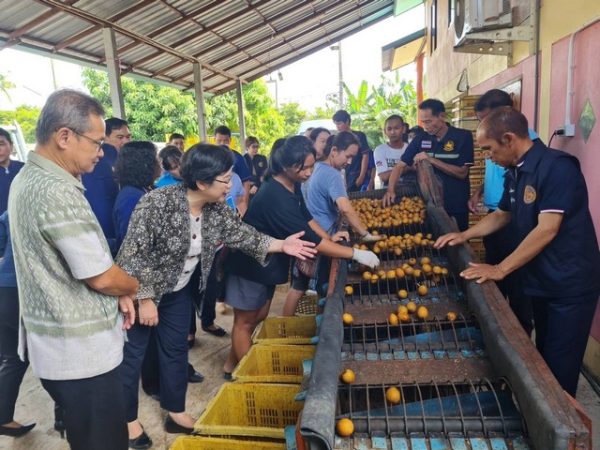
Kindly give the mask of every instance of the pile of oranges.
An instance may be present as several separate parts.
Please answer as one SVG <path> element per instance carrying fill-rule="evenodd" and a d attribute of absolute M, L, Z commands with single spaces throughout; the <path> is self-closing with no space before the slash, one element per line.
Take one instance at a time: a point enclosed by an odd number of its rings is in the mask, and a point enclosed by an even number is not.
<path fill-rule="evenodd" d="M 414 250 L 418 248 L 424 248 L 431 247 L 434 243 L 431 233 L 424 234 L 420 232 L 413 235 L 406 233 L 403 235 L 390 235 L 392 236 L 383 235 L 381 240 L 374 243 L 370 248 L 374 253 L 378 254 L 387 252 L 396 256 L 402 256 L 405 252 Z M 354 248 L 365 250 L 370 249 L 366 244 L 355 244 Z M 378 235 L 378 231 L 373 231 L 372 235 Z"/>
<path fill-rule="evenodd" d="M 429 257 L 422 257 L 418 262 L 416 258 L 410 258 L 399 267 L 394 269 L 380 270 L 376 272 L 364 271 L 362 274 L 362 279 L 374 284 L 387 279 L 402 279 L 406 278 L 423 279 L 431 279 L 436 283 L 440 281 L 442 276 L 447 276 L 449 272 L 447 268 L 439 265 L 433 265 Z"/>
<path fill-rule="evenodd" d="M 406 323 L 411 322 L 413 316 L 419 319 L 424 321 L 429 318 L 429 311 L 427 307 L 422 305 L 418 307 L 414 301 L 410 301 L 405 305 L 399 305 L 396 311 L 392 312 L 388 317 L 388 323 L 391 325 L 397 325 L 400 323 Z"/>
<path fill-rule="evenodd" d="M 362 223 L 366 225 L 369 229 L 398 227 L 402 225 L 423 224 L 425 219 L 425 205 L 422 199 L 418 197 L 402 197 L 400 202 L 391 206 L 384 208 L 381 200 L 367 199 L 361 199 L 353 200 L 352 204 L 356 212 L 358 213 Z"/>

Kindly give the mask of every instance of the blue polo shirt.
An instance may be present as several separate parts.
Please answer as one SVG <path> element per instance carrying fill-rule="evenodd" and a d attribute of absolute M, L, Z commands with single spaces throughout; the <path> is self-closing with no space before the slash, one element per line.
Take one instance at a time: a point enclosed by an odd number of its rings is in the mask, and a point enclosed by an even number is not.
<path fill-rule="evenodd" d="M 440 160 L 446 163 L 460 167 L 473 165 L 474 152 L 472 132 L 449 125 L 447 133 L 440 141 L 434 136 L 424 133 L 414 138 L 400 159 L 406 164 L 412 167 L 416 153 L 426 152 L 429 156 Z M 470 196 L 470 185 L 469 178 L 459 179 L 434 168 L 435 173 L 442 182 L 444 197 L 444 208 L 450 215 L 468 212 L 467 204 Z"/>
<path fill-rule="evenodd" d="M 562 213 L 563 217 L 558 234 L 535 258 L 523 267 L 523 282 L 524 292 L 529 295 L 543 297 L 574 297 L 583 296 L 600 291 L 600 253 L 594 227 L 588 205 L 588 194 L 586 184 L 577 159 L 565 152 L 548 148 L 541 141 L 536 141 L 523 157 L 516 167 L 508 169 L 505 178 L 505 189 L 498 209 L 510 212 L 518 242 L 522 241 L 538 225 L 538 215 L 545 212 L 553 212 Z"/>
<path fill-rule="evenodd" d="M 7 210 L 9 190 L 12 182 L 15 177 L 24 165 L 24 163 L 20 161 L 13 160 L 9 160 L 9 164 L 6 168 L 0 167 L 0 214 Z"/>
<path fill-rule="evenodd" d="M 244 158 L 241 154 L 234 150 L 230 149 L 233 155 L 234 159 L 234 163 L 233 170 L 240 178 L 242 182 L 250 181 L 252 177 L 249 169 L 246 163 Z"/>
<path fill-rule="evenodd" d="M 489 210 L 494 210 L 498 208 L 498 204 L 502 196 L 504 189 L 504 176 L 506 169 L 494 163 L 491 159 L 487 158 L 485 162 L 484 188 L 483 203 Z M 529 129 L 529 136 L 531 140 L 539 139 L 538 135 L 533 130 Z"/>
<path fill-rule="evenodd" d="M 84 194 L 90 205 L 103 231 L 112 251 L 116 250 L 116 234 L 113 221 L 113 210 L 116 198 L 120 189 L 114 177 L 113 169 L 118 156 L 118 151 L 114 146 L 105 143 L 102 147 L 104 155 L 96 165 L 93 171 L 82 176 L 82 182 L 86 190 Z"/>

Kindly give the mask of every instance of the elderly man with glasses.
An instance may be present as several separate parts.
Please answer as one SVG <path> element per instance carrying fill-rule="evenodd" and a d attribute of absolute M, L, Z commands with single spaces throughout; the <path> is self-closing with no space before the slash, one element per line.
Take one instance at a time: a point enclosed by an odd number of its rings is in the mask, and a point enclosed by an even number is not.
<path fill-rule="evenodd" d="M 50 395 L 63 409 L 67 438 L 72 449 L 127 449 L 128 443 L 122 387 L 117 370 L 123 358 L 124 329 L 132 326 L 135 319 L 134 300 L 139 284 L 137 280 L 115 265 L 102 230 L 84 195 L 84 187 L 80 180 L 81 175 L 92 172 L 103 156 L 102 143 L 105 137 L 104 110 L 95 99 L 77 91 L 65 89 L 52 93 L 42 110 L 36 128 L 36 149 L 29 154 L 27 162 L 12 184 L 9 205 L 10 225 L 22 319 L 19 347 L 21 358 L 27 353 L 32 369 Z"/>

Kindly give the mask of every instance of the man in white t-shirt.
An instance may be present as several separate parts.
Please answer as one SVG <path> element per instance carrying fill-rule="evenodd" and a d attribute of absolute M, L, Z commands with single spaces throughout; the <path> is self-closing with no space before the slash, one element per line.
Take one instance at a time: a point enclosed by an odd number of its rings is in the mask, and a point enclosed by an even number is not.
<path fill-rule="evenodd" d="M 400 160 L 408 145 L 403 141 L 404 122 L 401 116 L 395 114 L 388 117 L 384 124 L 384 133 L 388 139 L 388 143 L 381 144 L 375 148 L 374 153 L 376 172 L 383 186 L 387 186 L 388 181 L 393 168 Z"/>

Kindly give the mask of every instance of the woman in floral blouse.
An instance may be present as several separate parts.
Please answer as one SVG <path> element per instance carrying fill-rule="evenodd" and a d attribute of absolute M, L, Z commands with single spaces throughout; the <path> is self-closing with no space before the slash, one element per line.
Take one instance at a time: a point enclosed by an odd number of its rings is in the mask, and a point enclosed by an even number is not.
<path fill-rule="evenodd" d="M 242 222 L 224 202 L 231 186 L 233 160 L 230 152 L 218 146 L 198 144 L 186 152 L 182 162 L 183 185 L 175 185 L 156 190 L 144 196 L 138 204 L 132 216 L 128 231 L 117 259 L 120 266 L 140 281 L 137 297 L 139 308 L 139 322 L 127 332 L 128 340 L 125 344 L 121 373 L 125 392 L 130 448 L 149 448 L 152 443 L 137 418 L 139 377 L 142 362 L 152 327 L 156 327 L 161 382 L 160 389 L 160 406 L 169 412 L 165 425 L 167 432 L 192 432 L 194 419 L 184 411 L 187 382 L 187 334 L 190 321 L 192 291 L 204 291 L 216 250 L 221 243 L 244 252 L 264 265 L 269 253 L 282 252 L 302 258 L 314 256 L 313 244 L 300 240 L 301 232 L 280 240 L 258 232 L 252 227 Z M 189 282 L 195 278 L 200 284 Z"/>

